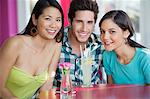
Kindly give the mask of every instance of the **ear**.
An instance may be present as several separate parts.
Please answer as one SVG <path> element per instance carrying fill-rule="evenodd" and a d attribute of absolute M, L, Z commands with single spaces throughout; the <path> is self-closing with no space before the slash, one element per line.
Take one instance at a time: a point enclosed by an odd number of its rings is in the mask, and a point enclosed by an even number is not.
<path fill-rule="evenodd" d="M 35 19 L 35 14 L 33 14 L 32 17 L 32 21 L 35 26 L 37 25 L 37 19 Z"/>
<path fill-rule="evenodd" d="M 123 32 L 124 34 L 123 33 L 124 37 L 124 38 L 128 38 L 128 37 L 130 34 L 129 30 L 127 30 Z"/>
<path fill-rule="evenodd" d="M 70 18 L 68 18 L 69 24 L 67 25 L 71 25 L 72 24 Z"/>

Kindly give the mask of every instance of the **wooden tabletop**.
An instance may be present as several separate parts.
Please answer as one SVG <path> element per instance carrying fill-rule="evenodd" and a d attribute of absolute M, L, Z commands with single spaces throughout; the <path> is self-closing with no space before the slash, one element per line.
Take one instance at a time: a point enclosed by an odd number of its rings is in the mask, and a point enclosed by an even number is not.
<path fill-rule="evenodd" d="M 76 94 L 62 94 L 56 93 L 56 89 L 54 89 L 47 91 L 40 92 L 39 98 L 42 99 L 150 99 L 150 86 L 131 85 L 94 85 L 96 86 L 89 88 L 87 88 L 77 87 L 73 89 L 76 90 Z"/>

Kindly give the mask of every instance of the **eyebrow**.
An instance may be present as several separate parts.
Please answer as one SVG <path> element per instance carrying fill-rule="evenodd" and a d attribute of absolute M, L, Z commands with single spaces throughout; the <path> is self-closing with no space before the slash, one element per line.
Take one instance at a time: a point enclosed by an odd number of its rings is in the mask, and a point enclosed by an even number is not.
<path fill-rule="evenodd" d="M 52 18 L 53 17 L 49 15 L 45 15 L 43 16 L 47 16 Z M 62 17 L 58 17 L 56 18 L 60 18 Z"/>
<path fill-rule="evenodd" d="M 84 21 L 81 19 L 75 19 L 75 21 L 82 22 Z M 85 20 L 88 22 L 94 22 L 94 20 Z"/>
<path fill-rule="evenodd" d="M 116 28 L 110 28 L 107 30 L 116 30 Z M 101 28 L 99 29 L 103 30 L 105 29 Z"/>

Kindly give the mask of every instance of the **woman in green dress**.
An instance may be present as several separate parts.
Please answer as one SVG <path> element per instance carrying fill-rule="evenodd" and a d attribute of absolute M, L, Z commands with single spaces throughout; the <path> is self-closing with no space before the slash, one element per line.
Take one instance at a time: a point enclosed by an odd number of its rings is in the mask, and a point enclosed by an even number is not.
<path fill-rule="evenodd" d="M 5 99 L 19 98 L 20 99 L 31 99 L 34 94 L 38 89 L 43 90 L 48 90 L 52 88 L 53 81 L 54 75 L 55 77 L 55 72 L 59 58 L 61 49 L 61 44 L 63 36 L 63 26 L 64 20 L 63 11 L 61 7 L 57 1 L 55 0 L 39 0 L 36 4 L 31 15 L 31 17 L 23 33 L 10 38 L 7 40 L 5 42 L 0 50 L 0 79 L 1 77 L 0 84 L 1 82 L 0 91 L 2 96 L 1 97 Z"/>

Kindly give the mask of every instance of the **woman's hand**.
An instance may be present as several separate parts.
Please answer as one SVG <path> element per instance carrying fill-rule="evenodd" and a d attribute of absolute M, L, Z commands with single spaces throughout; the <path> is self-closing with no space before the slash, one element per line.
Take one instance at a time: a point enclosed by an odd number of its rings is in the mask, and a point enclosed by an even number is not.
<path fill-rule="evenodd" d="M 108 78 L 108 84 L 113 84 L 113 80 L 111 75 L 109 75 Z"/>

